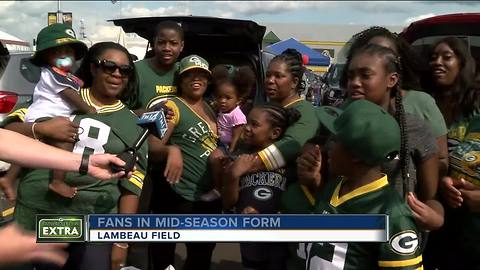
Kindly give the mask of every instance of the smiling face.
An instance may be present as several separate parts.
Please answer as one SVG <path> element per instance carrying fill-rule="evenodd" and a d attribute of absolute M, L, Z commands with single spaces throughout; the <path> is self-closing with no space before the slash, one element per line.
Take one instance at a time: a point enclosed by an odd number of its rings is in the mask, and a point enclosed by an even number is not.
<path fill-rule="evenodd" d="M 181 34 L 174 29 L 164 28 L 158 32 L 157 36 L 155 39 L 154 46 L 155 58 L 160 66 L 172 66 L 177 60 L 184 46 L 184 42 L 181 38 Z"/>
<path fill-rule="evenodd" d="M 179 83 L 181 90 L 181 96 L 186 99 L 191 100 L 197 100 L 202 99 L 205 92 L 207 88 L 209 80 L 209 74 L 204 70 L 199 68 L 195 68 L 186 71 L 180 75 L 180 83 Z"/>
<path fill-rule="evenodd" d="M 105 98 L 112 98 L 116 99 L 122 92 L 126 88 L 129 78 L 128 76 L 121 74 L 119 69 L 117 68 L 111 73 L 104 69 L 99 65 L 92 64 L 91 69 L 92 71 L 93 83 L 95 91 L 97 91 L 99 95 Z M 101 61 L 105 60 L 114 63 L 118 66 L 128 66 L 130 65 L 128 57 L 124 52 L 119 50 L 113 49 L 108 49 L 100 56 L 98 60 Z"/>
<path fill-rule="evenodd" d="M 384 58 L 377 55 L 373 55 L 365 53 L 360 53 L 353 57 L 348 68 L 348 74 L 347 91 L 352 100 L 356 100 L 365 99 L 383 107 L 388 107 L 390 96 L 390 91 L 398 81 L 398 75 L 395 73 L 389 73 L 387 72 Z"/>
<path fill-rule="evenodd" d="M 461 61 L 452 49 L 447 43 L 440 43 L 435 47 L 429 63 L 433 80 L 436 85 L 443 88 L 448 87 L 453 85 L 459 73 L 461 66 Z"/>
<path fill-rule="evenodd" d="M 287 65 L 284 61 L 278 60 L 272 60 L 268 66 L 265 79 L 265 87 L 267 96 L 273 101 L 280 103 L 289 97 L 296 94 L 296 87 L 299 82 L 298 78 L 295 78 L 289 70 Z"/>
<path fill-rule="evenodd" d="M 258 108 L 253 108 L 248 115 L 247 119 L 247 123 L 244 127 L 243 134 L 244 143 L 259 149 L 262 149 L 268 146 L 278 138 L 280 134 L 280 128 L 273 128 L 269 122 L 268 117 L 268 113 Z"/>

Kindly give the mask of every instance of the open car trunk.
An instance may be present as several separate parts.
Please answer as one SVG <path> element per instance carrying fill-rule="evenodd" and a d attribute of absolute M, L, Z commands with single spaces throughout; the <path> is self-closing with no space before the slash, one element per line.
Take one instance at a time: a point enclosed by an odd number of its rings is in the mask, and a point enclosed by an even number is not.
<path fill-rule="evenodd" d="M 152 48 L 156 25 L 162 21 L 169 20 L 177 22 L 181 25 L 184 31 L 185 41 L 185 46 L 180 58 L 192 54 L 196 54 L 205 58 L 209 63 L 211 68 L 219 64 L 228 64 L 236 66 L 250 66 L 256 74 L 257 80 L 255 91 L 252 91 L 250 102 L 257 103 L 265 101 L 265 95 L 263 90 L 264 68 L 262 65 L 263 59 L 261 52 L 261 46 L 266 27 L 249 20 L 225 19 L 221 18 L 193 16 L 177 16 L 173 17 L 150 17 L 119 19 L 110 20 L 117 26 L 121 26 L 126 33 L 135 33 L 149 41 L 148 48 Z M 145 53 L 150 56 L 150 51 Z"/>

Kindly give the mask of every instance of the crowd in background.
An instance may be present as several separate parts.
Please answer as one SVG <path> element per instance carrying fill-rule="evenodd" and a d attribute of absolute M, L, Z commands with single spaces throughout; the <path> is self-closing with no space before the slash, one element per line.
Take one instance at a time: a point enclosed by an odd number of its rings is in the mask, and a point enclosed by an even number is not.
<path fill-rule="evenodd" d="M 168 214 L 273 213 L 389 214 L 389 236 L 400 242 L 374 243 L 312 243 L 241 243 L 242 263 L 245 269 L 466 269 L 478 269 L 480 265 L 480 249 L 477 244 L 480 227 L 480 177 L 476 160 L 480 158 L 479 88 L 475 62 L 464 40 L 453 37 L 438 40 L 432 47 L 428 59 L 423 59 L 399 36 L 382 27 L 372 27 L 354 35 L 340 82 L 344 95 L 336 106 L 323 106 L 317 93 L 304 93 L 302 86 L 305 69 L 301 54 L 294 49 L 289 49 L 274 57 L 268 65 L 263 86 L 255 86 L 256 74 L 252 67 L 221 64 L 213 66 L 200 55 L 190 55 L 180 58 L 184 45 L 183 30 L 176 22 L 166 21 L 156 26 L 152 57 L 134 63 L 128 51 L 117 43 L 103 42 L 95 44 L 87 51 L 75 38 L 62 36 L 67 26 L 49 26 L 42 37 L 48 41 L 62 38 L 68 42 L 53 44 L 46 42 L 34 57 L 42 68 L 42 79 L 35 90 L 33 105 L 11 113 L 4 123 L 4 127 L 53 145 L 66 144 L 77 153 L 119 153 L 134 142 L 141 130 L 136 124 L 137 115 L 162 107 L 168 111 L 168 132 L 161 138 L 151 135 L 140 151 L 135 170 L 130 177 L 107 182 L 91 176 L 74 173 L 61 174 L 45 169 L 12 169 L 0 182 L 9 199 L 16 200 L 15 221 L 25 230 L 35 231 L 35 214 L 148 213 Z M 100 244 L 74 243 L 67 248 L 69 259 L 64 266 L 40 262 L 12 267 L 18 269 L 118 269 L 136 261 L 129 257 L 129 243 Z M 210 269 L 215 243 L 186 243 L 187 256 L 183 269 Z M 175 243 L 149 244 L 147 265 L 140 266 L 150 269 L 164 269 L 175 264 Z M 64 103 L 65 113 L 50 112 L 34 118 L 28 117 L 46 94 Z M 244 106 L 255 89 L 263 89 L 269 100 L 246 111 Z M 69 59 L 82 58 L 80 67 L 73 76 L 67 68 Z M 269 188 L 271 195 L 268 200 L 255 197 L 255 189 Z M 206 92 L 209 86 L 213 87 L 213 103 L 207 102 Z M 65 83 L 67 76 L 79 79 L 74 83 Z M 19 181 L 17 192 L 12 188 L 17 177 Z"/>

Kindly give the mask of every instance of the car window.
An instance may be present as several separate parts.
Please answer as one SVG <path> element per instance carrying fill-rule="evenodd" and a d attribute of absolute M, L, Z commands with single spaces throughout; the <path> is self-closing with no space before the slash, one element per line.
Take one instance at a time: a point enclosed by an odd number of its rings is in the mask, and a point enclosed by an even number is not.
<path fill-rule="evenodd" d="M 6 91 L 11 91 L 16 93 L 20 95 L 32 95 L 34 88 L 40 77 L 40 69 L 32 64 L 28 61 L 31 56 L 31 53 L 21 53 L 19 54 L 11 54 L 6 67 L 0 79 L 0 89 Z"/>
<path fill-rule="evenodd" d="M 1 55 L 0 58 L 0 79 L 3 74 L 6 68 L 9 58 L 9 56 L 7 55 Z"/>
<path fill-rule="evenodd" d="M 431 36 L 422 38 L 415 40 L 412 44 L 413 49 L 420 55 L 425 59 L 429 59 L 429 57 L 432 47 L 432 45 L 438 41 L 443 38 L 447 37 L 449 36 Z M 459 38 L 465 41 L 468 45 L 471 53 L 475 60 L 478 66 L 480 63 L 480 36 L 472 36 L 456 35 L 455 37 Z"/>
<path fill-rule="evenodd" d="M 36 66 L 31 63 L 29 58 L 21 58 L 20 61 L 19 70 L 20 68 L 20 73 L 28 82 L 35 83 L 35 84 L 39 81 L 40 77 L 40 68 Z"/>

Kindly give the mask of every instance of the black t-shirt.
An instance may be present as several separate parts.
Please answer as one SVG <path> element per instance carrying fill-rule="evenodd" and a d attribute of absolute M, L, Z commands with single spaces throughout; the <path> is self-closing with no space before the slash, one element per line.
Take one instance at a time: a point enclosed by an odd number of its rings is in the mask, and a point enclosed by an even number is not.
<path fill-rule="evenodd" d="M 239 185 L 239 198 L 236 207 L 236 212 L 240 213 L 248 206 L 255 208 L 259 213 L 266 214 L 272 214 L 277 213 L 280 207 L 282 192 L 286 190 L 287 180 L 285 173 L 285 169 L 281 168 L 274 171 L 262 171 L 245 175 L 240 178 Z"/>

